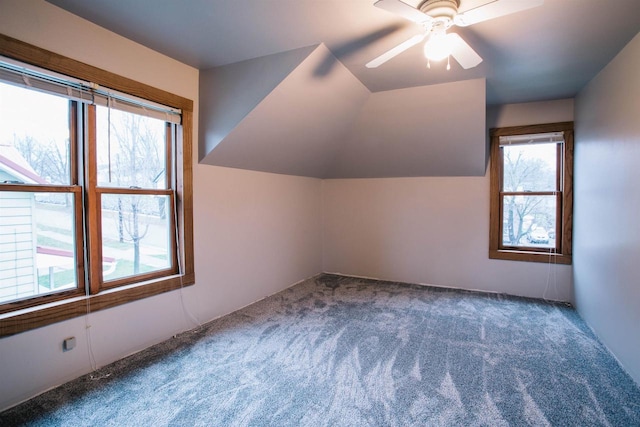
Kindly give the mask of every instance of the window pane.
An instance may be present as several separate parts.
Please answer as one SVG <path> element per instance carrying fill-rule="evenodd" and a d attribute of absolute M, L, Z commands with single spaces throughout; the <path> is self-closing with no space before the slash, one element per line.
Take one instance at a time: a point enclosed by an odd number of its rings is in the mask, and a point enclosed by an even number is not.
<path fill-rule="evenodd" d="M 511 246 L 555 248 L 556 215 L 556 196 L 529 196 L 503 196 L 503 211 L 502 240 L 503 246 Z"/>
<path fill-rule="evenodd" d="M 509 192 L 540 191 L 556 191 L 557 151 L 557 143 L 539 143 L 529 145 L 508 145 L 503 147 L 504 166 L 503 169 L 503 191 Z"/>
<path fill-rule="evenodd" d="M 0 192 L 0 302 L 6 302 L 64 290 L 77 288 L 76 265 L 76 258 L 74 242 L 74 214 L 72 193 Z"/>
<path fill-rule="evenodd" d="M 147 117 L 106 107 L 97 106 L 97 126 L 98 186 L 129 188 L 134 187 L 149 189 L 166 189 L 166 155 L 165 122 L 160 120 Z"/>
<path fill-rule="evenodd" d="M 69 117 L 69 101 L 64 98 L 11 85 L 0 82 L 0 182 L 17 182 L 33 184 L 70 184 Z"/>
<path fill-rule="evenodd" d="M 171 208 L 169 196 L 102 194 L 103 281 L 108 281 L 170 268 L 172 259 L 171 236 L 174 231 L 170 229 Z"/>

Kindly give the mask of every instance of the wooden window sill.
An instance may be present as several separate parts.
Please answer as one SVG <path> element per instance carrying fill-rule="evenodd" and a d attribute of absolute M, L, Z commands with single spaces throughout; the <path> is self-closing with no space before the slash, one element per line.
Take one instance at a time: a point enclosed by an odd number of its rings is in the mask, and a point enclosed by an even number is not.
<path fill-rule="evenodd" d="M 517 261 L 546 263 L 571 265 L 572 259 L 571 255 L 551 253 L 533 252 L 513 250 L 490 250 L 489 255 L 489 259 L 497 259 Z"/>
<path fill-rule="evenodd" d="M 195 283 L 194 273 L 182 276 L 177 275 L 154 280 L 106 290 L 96 295 L 75 297 L 6 313 L 0 315 L 0 337 L 4 337 L 27 331 L 84 315 L 90 312 L 94 312 L 114 307 L 130 302 L 189 286 Z"/>

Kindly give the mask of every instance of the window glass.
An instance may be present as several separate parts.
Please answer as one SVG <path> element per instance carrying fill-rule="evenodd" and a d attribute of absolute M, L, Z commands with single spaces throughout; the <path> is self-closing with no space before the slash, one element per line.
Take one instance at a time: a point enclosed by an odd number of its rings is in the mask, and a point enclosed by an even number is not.
<path fill-rule="evenodd" d="M 126 277 L 167 269 L 171 267 L 171 253 L 172 237 L 170 196 L 144 195 L 102 194 L 102 223 L 103 281 L 110 281 Z"/>
<path fill-rule="evenodd" d="M 64 98 L 0 82 L 0 183 L 51 184 L 69 185 L 70 181 L 69 101 Z"/>
<path fill-rule="evenodd" d="M 108 187 L 158 189 L 167 189 L 166 168 L 166 142 L 165 131 L 166 125 L 164 121 L 112 108 L 98 106 L 96 116 L 97 124 L 98 186 Z"/>
<path fill-rule="evenodd" d="M 503 191 L 508 192 L 547 191 L 552 191 L 556 189 L 557 154 L 557 143 L 537 143 L 529 145 L 524 144 L 508 145 L 503 146 L 503 159 L 504 163 L 503 172 Z"/>
<path fill-rule="evenodd" d="M 1 191 L 0 196 L 0 302 L 7 302 L 69 289 L 77 288 L 76 265 L 76 255 L 74 247 L 73 227 L 75 222 L 73 200 L 70 193 L 63 193 L 68 202 L 66 205 L 53 202 L 55 193 L 44 193 L 9 191 Z"/>
<path fill-rule="evenodd" d="M 502 229 L 503 233 L 502 242 L 503 246 L 555 248 L 556 212 L 556 196 L 536 196 L 518 195 L 516 196 L 503 196 L 503 220 Z"/>

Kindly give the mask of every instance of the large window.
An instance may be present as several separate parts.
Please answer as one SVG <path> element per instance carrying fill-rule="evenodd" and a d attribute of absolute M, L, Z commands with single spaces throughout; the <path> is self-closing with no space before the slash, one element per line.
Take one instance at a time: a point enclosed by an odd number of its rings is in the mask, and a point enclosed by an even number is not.
<path fill-rule="evenodd" d="M 191 146 L 192 102 L 188 100 L 57 55 L 0 35 L 0 215 L 0 337 L 79 315 L 89 307 L 95 311 L 194 283 L 191 205 Z"/>
<path fill-rule="evenodd" d="M 573 144 L 573 122 L 493 129 L 491 133 L 491 155 L 490 258 L 571 264 L 572 182 Z"/>

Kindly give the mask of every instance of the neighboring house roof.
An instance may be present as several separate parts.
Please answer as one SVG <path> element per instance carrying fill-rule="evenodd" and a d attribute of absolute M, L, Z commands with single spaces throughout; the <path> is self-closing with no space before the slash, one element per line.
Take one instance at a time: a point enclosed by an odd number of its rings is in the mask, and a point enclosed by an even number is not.
<path fill-rule="evenodd" d="M 49 184 L 46 180 L 38 175 L 20 153 L 13 145 L 4 144 L 0 144 L 0 171 L 14 178 L 10 180 L 19 181 L 26 184 Z"/>

